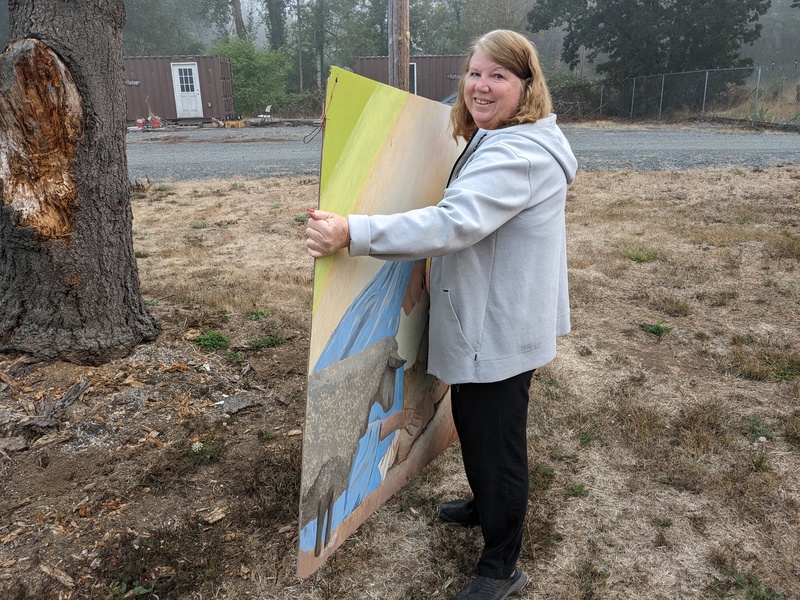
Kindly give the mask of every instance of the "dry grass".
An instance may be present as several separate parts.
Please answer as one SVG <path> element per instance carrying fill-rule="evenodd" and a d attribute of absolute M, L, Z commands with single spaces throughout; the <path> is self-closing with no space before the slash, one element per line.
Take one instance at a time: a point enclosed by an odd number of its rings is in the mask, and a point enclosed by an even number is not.
<path fill-rule="evenodd" d="M 151 186 L 142 199 L 135 201 L 134 241 L 138 256 L 144 253 L 146 257 L 138 261 L 143 295 L 174 305 L 191 307 L 196 305 L 212 310 L 227 309 L 245 312 L 278 306 L 281 314 L 297 327 L 305 328 L 308 317 L 312 260 L 297 251 L 303 238 L 305 207 L 313 205 L 318 185 L 317 179 L 289 180 L 276 179 L 244 182 L 217 181 Z"/>
<path fill-rule="evenodd" d="M 531 462 L 547 464 L 554 477 L 547 489 L 533 492 L 523 565 L 535 576 L 526 597 L 556 598 L 713 597 L 754 573 L 766 588 L 790 597 L 797 593 L 798 517 L 797 447 L 791 445 L 798 380 L 798 260 L 800 171 L 789 169 L 767 174 L 739 171 L 647 174 L 629 173 L 586 173 L 572 189 L 569 207 L 575 333 L 562 342 L 561 357 L 539 375 L 531 421 Z M 170 289 L 150 285 L 147 268 L 142 269 L 146 292 L 158 298 L 245 309 L 266 305 L 293 306 L 299 287 L 308 286 L 308 266 L 273 235 L 283 229 L 266 217 L 284 206 L 269 199 L 270 186 L 247 182 L 251 192 L 209 201 L 220 186 L 195 191 L 169 208 L 182 211 L 184 222 L 204 220 L 212 226 L 183 234 L 197 254 L 165 255 L 158 279 Z M 449 531 L 429 523 L 437 499 L 467 491 L 453 451 L 381 510 L 319 575 L 285 597 L 370 597 L 425 598 L 458 588 L 468 575 L 480 544 L 475 532 Z M 763 442 L 746 434 L 754 414 L 784 433 Z M 640 323 L 665 321 L 675 329 L 659 344 L 636 328 Z M 244 209 L 260 202 L 259 218 L 248 218 Z M 274 586 L 263 581 L 262 595 L 279 596 Z M 281 213 L 284 223 L 303 206 Z M 728 548 L 723 567 L 719 565 L 720 548 Z M 148 226 L 148 216 L 139 216 L 137 226 Z M 175 273 L 161 271 L 164 264 L 174 265 Z M 225 261 L 211 261 L 204 248 Z M 256 279 L 271 285 L 246 285 Z M 228 227 L 241 223 L 235 235 Z"/>
<path fill-rule="evenodd" d="M 770 123 L 790 123 L 797 124 L 800 117 L 798 109 L 796 87 L 799 80 L 796 72 L 788 76 L 767 79 L 761 80 L 757 107 L 758 111 L 757 120 Z M 752 116 L 754 97 L 754 86 L 750 85 L 736 86 L 728 85 L 727 103 L 712 103 L 709 108 L 709 114 L 738 119 L 747 119 Z"/>
<path fill-rule="evenodd" d="M 763 593 L 790 598 L 799 593 L 800 554 L 798 425 L 800 265 L 800 169 L 789 168 L 766 172 L 739 170 L 653 173 L 609 172 L 582 173 L 570 194 L 568 211 L 574 332 L 562 341 L 560 358 L 538 374 L 531 412 L 531 464 L 553 477 L 544 488 L 534 487 L 522 564 L 534 576 L 524 598 L 692 598 Z M 266 580 L 259 591 L 266 597 L 352 597 L 409 598 L 445 597 L 467 579 L 480 544 L 477 532 L 453 531 L 430 523 L 437 500 L 467 492 L 455 451 L 450 451 L 378 513 L 319 575 L 282 593 Z M 267 273 L 274 255 L 263 257 L 268 243 L 220 232 L 227 244 L 216 250 L 222 257 L 239 255 L 245 272 L 258 262 Z M 644 323 L 663 323 L 673 330 L 657 339 L 641 330 Z M 203 211 L 208 221 L 232 220 L 219 204 Z M 224 205 L 244 225 L 253 225 L 240 209 L 246 198 Z M 754 419 L 774 431 L 769 437 L 749 435 Z M 235 304 L 232 300 L 201 300 L 206 304 Z M 199 298 L 201 291 L 185 289 L 185 296 Z"/>
<path fill-rule="evenodd" d="M 529 426 L 531 498 L 520 565 L 532 576 L 520 599 L 800 598 L 800 167 L 767 171 L 581 172 L 568 197 L 568 224 L 573 332 L 561 340 L 559 358 L 539 371 L 532 387 Z M 433 520 L 437 502 L 468 492 L 456 447 L 446 452 L 369 519 L 319 572 L 304 582 L 294 578 L 300 443 L 274 431 L 295 427 L 302 416 L 302 370 L 309 326 L 312 262 L 304 252 L 304 226 L 296 218 L 316 202 L 317 181 L 268 180 L 262 181 L 185 183 L 150 187 L 134 197 L 135 239 L 144 295 L 154 306 L 172 343 L 212 325 L 232 338 L 232 346 L 254 361 L 246 342 L 255 334 L 243 317 L 254 310 L 266 314 L 264 327 L 295 339 L 295 355 L 271 354 L 269 392 L 256 413 L 227 429 L 196 416 L 184 440 L 204 440 L 220 451 L 218 461 L 186 465 L 185 443 L 149 459 L 140 479 L 155 491 L 128 497 L 140 516 L 167 511 L 166 502 L 186 503 L 188 514 L 174 525 L 150 528 L 145 546 L 134 547 L 135 520 L 114 522 L 116 537 L 96 542 L 117 557 L 103 566 L 94 597 L 111 597 L 112 583 L 141 576 L 162 564 L 175 564 L 169 591 L 162 586 L 160 598 L 422 599 L 452 597 L 471 575 L 481 544 L 479 530 L 452 529 Z M 198 490 L 229 507 L 228 519 L 212 527 L 190 515 Z M 227 350 L 218 350 L 215 360 L 224 362 Z"/>

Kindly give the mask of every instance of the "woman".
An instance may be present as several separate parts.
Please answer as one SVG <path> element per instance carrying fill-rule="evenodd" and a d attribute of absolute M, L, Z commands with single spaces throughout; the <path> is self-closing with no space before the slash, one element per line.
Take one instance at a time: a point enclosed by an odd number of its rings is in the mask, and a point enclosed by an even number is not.
<path fill-rule="evenodd" d="M 534 47 L 521 34 L 498 29 L 477 40 L 468 55 L 451 116 L 453 135 L 470 141 L 455 165 L 443 199 L 435 206 L 392 215 L 351 215 L 347 218 L 323 211 L 309 211 L 306 248 L 315 259 L 347 247 L 351 255 L 367 255 L 386 260 L 412 260 L 431 256 L 430 287 L 429 372 L 450 385 L 453 417 L 460 440 L 464 467 L 474 498 L 441 503 L 438 516 L 442 521 L 467 526 L 480 524 L 485 542 L 475 577 L 455 598 L 460 599 L 502 599 L 519 592 L 529 576 L 517 566 L 528 499 L 528 472 L 526 426 L 529 388 L 533 372 L 556 356 L 556 337 L 570 331 L 564 213 L 567 185 L 573 181 L 578 164 L 551 111 L 550 97 Z"/>

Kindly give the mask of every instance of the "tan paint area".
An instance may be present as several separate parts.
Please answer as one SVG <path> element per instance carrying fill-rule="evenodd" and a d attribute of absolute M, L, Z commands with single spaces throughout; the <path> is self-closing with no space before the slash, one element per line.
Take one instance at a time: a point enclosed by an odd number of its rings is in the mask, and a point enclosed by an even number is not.
<path fill-rule="evenodd" d="M 71 172 L 71 165 L 77 144 L 83 134 L 84 124 L 82 101 L 72 77 L 58 56 L 44 44 L 35 40 L 20 40 L 10 45 L 0 57 L 0 179 L 2 183 L 1 202 L 12 210 L 15 226 L 34 228 L 38 239 L 67 239 L 73 234 L 73 223 L 76 210 L 77 188 Z"/>

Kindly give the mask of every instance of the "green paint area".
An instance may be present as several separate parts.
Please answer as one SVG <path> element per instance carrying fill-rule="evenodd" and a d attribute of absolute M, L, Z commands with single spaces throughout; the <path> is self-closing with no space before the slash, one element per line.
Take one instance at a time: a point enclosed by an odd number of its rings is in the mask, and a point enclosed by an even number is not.
<path fill-rule="evenodd" d="M 374 164 L 398 123 L 409 97 L 407 93 L 338 68 L 332 68 L 328 82 L 324 126 L 324 132 L 320 179 L 320 209 L 343 215 L 352 213 L 363 187 L 374 170 Z M 316 260 L 313 304 L 315 309 L 329 271 L 333 257 Z"/>

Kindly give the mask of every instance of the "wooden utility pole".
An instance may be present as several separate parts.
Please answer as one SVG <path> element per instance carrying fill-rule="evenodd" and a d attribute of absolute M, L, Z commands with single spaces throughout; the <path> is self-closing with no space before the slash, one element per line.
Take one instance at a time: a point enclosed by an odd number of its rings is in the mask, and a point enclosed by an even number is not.
<path fill-rule="evenodd" d="M 389 56 L 388 61 L 389 74 L 388 81 L 390 85 L 409 92 L 409 43 L 410 39 L 409 22 L 409 0 L 388 0 L 388 30 L 389 34 L 388 47 Z"/>

